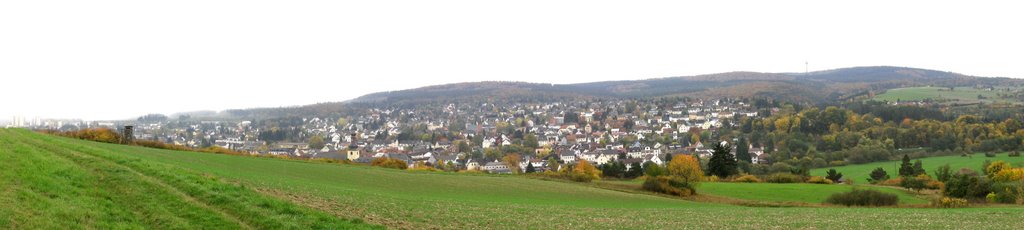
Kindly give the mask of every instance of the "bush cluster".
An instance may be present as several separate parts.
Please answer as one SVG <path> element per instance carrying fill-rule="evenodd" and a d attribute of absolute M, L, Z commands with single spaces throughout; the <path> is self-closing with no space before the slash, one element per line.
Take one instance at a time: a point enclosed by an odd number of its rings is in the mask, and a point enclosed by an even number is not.
<path fill-rule="evenodd" d="M 408 168 L 408 166 L 407 162 L 398 159 L 383 157 L 379 158 L 376 158 L 371 162 L 371 166 L 375 166 L 379 167 L 399 169 L 403 169 L 403 170 Z"/>
<path fill-rule="evenodd" d="M 943 197 L 943 198 L 936 200 L 938 201 L 933 201 L 932 204 L 934 207 L 943 208 L 960 208 L 967 207 L 969 202 L 965 199 L 959 198 Z"/>
<path fill-rule="evenodd" d="M 768 175 L 765 180 L 766 182 L 773 183 L 800 183 L 804 181 L 803 177 L 799 175 L 797 175 L 790 173 L 773 173 L 775 174 Z"/>
<path fill-rule="evenodd" d="M 643 189 L 650 191 L 662 193 L 679 196 L 688 196 L 695 195 L 696 193 L 693 183 L 689 183 L 677 177 L 667 176 L 658 176 L 654 177 L 648 177 L 643 184 Z"/>
<path fill-rule="evenodd" d="M 873 190 L 864 190 L 854 189 L 849 192 L 837 193 L 830 196 L 826 201 L 826 203 L 850 206 L 890 206 L 898 204 L 898 197 L 895 195 Z"/>
<path fill-rule="evenodd" d="M 809 178 L 808 178 L 806 182 L 806 183 L 817 184 L 832 184 L 835 183 L 831 180 L 827 179 L 823 177 L 817 176 L 813 176 Z"/>
<path fill-rule="evenodd" d="M 762 182 L 759 178 L 753 175 L 746 174 L 741 176 L 740 176 L 732 180 L 732 182 L 747 183 L 758 183 Z"/>

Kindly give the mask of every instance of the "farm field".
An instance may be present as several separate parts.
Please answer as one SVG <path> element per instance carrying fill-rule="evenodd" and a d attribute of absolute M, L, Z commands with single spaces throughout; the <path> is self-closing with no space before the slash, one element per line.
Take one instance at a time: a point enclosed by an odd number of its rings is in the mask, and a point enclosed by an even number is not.
<path fill-rule="evenodd" d="M 59 144 L 48 137 L 28 132 L 0 129 L 0 228 L 25 229 L 65 229 L 69 227 L 92 229 L 141 229 L 154 228 L 197 229 L 204 228 L 227 229 L 332 228 L 358 229 L 379 227 L 336 217 L 310 208 L 303 207 L 198 173 L 167 165 L 128 157 L 124 154 L 88 148 L 82 140 Z"/>
<path fill-rule="evenodd" d="M 983 163 L 987 160 L 992 161 L 1001 160 L 1009 163 L 1015 166 L 1020 166 L 1024 165 L 1024 157 L 1009 157 L 1007 153 L 1000 153 L 993 157 L 985 157 L 984 154 L 973 154 L 968 157 L 954 156 L 945 156 L 921 158 L 922 165 L 930 176 L 934 173 L 935 169 L 948 163 L 953 171 L 963 168 L 969 168 L 973 170 L 981 172 Z M 897 161 L 874 162 L 874 163 L 851 165 L 835 167 L 812 169 L 811 174 L 817 176 L 825 176 L 827 170 L 833 168 L 844 175 L 844 177 L 853 179 L 859 183 L 866 183 L 871 171 L 881 166 L 891 177 L 895 178 L 898 173 L 898 169 L 901 162 Z M 912 162 L 918 159 L 911 159 Z"/>
<path fill-rule="evenodd" d="M 199 225 L 220 228 L 308 228 L 336 228 L 373 227 L 351 219 L 358 219 L 390 228 L 411 229 L 436 228 L 452 229 L 477 228 L 640 228 L 683 229 L 818 228 L 840 229 L 861 228 L 913 228 L 946 229 L 968 227 L 986 229 L 1021 229 L 1024 223 L 1018 221 L 1024 208 L 1009 206 L 960 209 L 807 207 L 779 208 L 746 207 L 712 203 L 700 203 L 660 196 L 603 189 L 591 185 L 532 179 L 521 177 L 403 171 L 359 166 L 152 149 L 84 141 L 32 133 L 28 131 L 0 129 L 0 201 L 0 228 L 59 228 L 65 226 L 84 228 L 194 228 Z M 261 225 L 263 218 L 289 224 L 285 226 Z M 48 219 L 62 219 L 61 223 L 48 223 Z M 715 183 L 707 183 L 705 189 L 711 190 Z M 245 216 L 237 212 L 256 210 Z M 138 188 L 123 185 L 139 184 Z"/>
<path fill-rule="evenodd" d="M 791 204 L 822 204 L 831 194 L 849 191 L 854 188 L 875 190 L 898 195 L 901 205 L 920 205 L 927 204 L 928 200 L 919 197 L 899 188 L 876 186 L 865 186 L 861 185 L 853 186 L 841 184 L 776 183 L 743 183 L 721 182 L 705 182 L 698 185 L 699 194 L 757 202 L 775 203 L 784 205 Z M 602 181 L 597 183 L 617 185 L 630 185 L 639 190 L 638 186 L 644 182 L 640 180 L 630 180 L 628 181 Z M 625 186 L 613 186 L 621 188 Z"/>
<path fill-rule="evenodd" d="M 787 184 L 765 183 L 740 183 L 712 182 L 700 184 L 699 190 L 705 194 L 754 201 L 787 202 L 799 202 L 815 204 L 823 203 L 831 194 L 850 191 L 854 186 L 839 184 L 813 184 L 797 183 Z M 927 204 L 928 201 L 910 194 L 903 190 L 895 188 L 866 186 L 856 186 L 857 189 L 867 189 L 876 190 L 897 195 L 900 200 L 900 204 Z"/>
<path fill-rule="evenodd" d="M 875 96 L 872 100 L 893 102 L 900 101 L 917 101 L 926 99 L 945 100 L 951 100 L 956 103 L 975 103 L 981 101 L 986 103 L 997 102 L 1008 102 L 1013 103 L 1018 101 L 1003 99 L 997 95 L 998 91 L 992 91 L 980 89 L 976 89 L 971 87 L 955 87 L 953 91 L 949 91 L 948 88 L 938 87 L 909 87 L 904 88 L 891 89 L 881 94 Z M 979 94 L 987 99 L 978 99 Z"/>

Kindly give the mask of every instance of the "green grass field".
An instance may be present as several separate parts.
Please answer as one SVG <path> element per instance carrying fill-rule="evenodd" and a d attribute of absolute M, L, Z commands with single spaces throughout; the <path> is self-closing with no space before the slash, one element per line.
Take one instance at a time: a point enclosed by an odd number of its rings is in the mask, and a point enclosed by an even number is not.
<path fill-rule="evenodd" d="M 391 228 L 415 229 L 434 228 L 449 229 L 532 228 L 585 229 L 601 228 L 630 229 L 702 229 L 825 228 L 836 229 L 865 228 L 910 228 L 947 229 L 952 228 L 1021 229 L 1024 223 L 1019 221 L 1023 207 L 993 207 L 960 209 L 815 207 L 759 208 L 695 202 L 655 195 L 603 189 L 593 185 L 540 180 L 514 176 L 497 176 L 403 171 L 359 166 L 162 150 L 91 142 L 44 135 L 22 130 L 0 130 L 0 228 L 285 228 L 339 228 L 372 227 L 354 219 Z"/>
<path fill-rule="evenodd" d="M 1013 103 L 1018 101 L 1000 98 L 997 91 L 993 91 L 971 88 L 973 87 L 955 87 L 953 91 L 948 91 L 948 88 L 936 87 L 910 87 L 904 88 L 891 89 L 882 94 L 876 95 L 872 100 L 894 102 L 898 100 L 905 101 L 915 101 L 927 99 L 946 100 L 952 100 L 957 103 L 972 103 L 979 102 L 978 95 L 985 97 L 984 102 L 988 103 L 993 102 L 1008 102 Z"/>
<path fill-rule="evenodd" d="M 1015 166 L 1024 166 L 1024 157 L 1009 157 L 1007 153 L 1000 153 L 993 157 L 985 157 L 984 154 L 974 154 L 969 157 L 953 156 L 930 157 L 919 159 L 922 161 L 922 165 L 930 175 L 934 175 L 934 170 L 948 163 L 954 172 L 962 168 L 968 168 L 982 173 L 982 166 L 985 160 L 994 161 L 999 160 L 1007 162 Z M 893 179 L 898 175 L 899 161 L 874 162 L 873 163 L 832 167 L 842 174 L 847 178 L 851 178 L 860 183 L 866 183 L 870 173 L 874 168 L 882 167 Z M 824 176 L 829 168 L 820 168 L 811 170 L 811 174 L 817 176 Z M 912 159 L 913 162 L 918 159 Z"/>
<path fill-rule="evenodd" d="M 158 228 L 190 229 L 209 228 L 217 229 L 342 228 L 374 228 L 374 226 L 341 218 L 255 192 L 244 187 L 209 176 L 165 164 L 139 160 L 127 154 L 94 147 L 88 142 L 49 137 L 24 131 L 0 129 L 0 227 L 16 229 L 60 229 L 75 228 L 98 229 L 135 229 Z"/>
<path fill-rule="evenodd" d="M 699 188 L 702 193 L 712 195 L 754 201 L 789 202 L 799 202 L 816 204 L 824 202 L 831 194 L 850 191 L 853 186 L 840 184 L 834 184 L 830 185 L 822 184 L 784 184 L 762 183 L 737 183 L 715 182 L 713 183 L 702 183 Z M 884 187 L 861 186 L 857 186 L 858 189 L 871 189 L 898 195 L 901 204 L 928 204 L 927 200 L 919 198 L 900 189 Z"/>

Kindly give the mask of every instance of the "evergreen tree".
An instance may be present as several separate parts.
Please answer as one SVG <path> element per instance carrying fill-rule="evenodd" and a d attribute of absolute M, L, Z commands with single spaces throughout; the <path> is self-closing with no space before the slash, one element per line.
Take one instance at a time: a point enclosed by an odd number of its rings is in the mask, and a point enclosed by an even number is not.
<path fill-rule="evenodd" d="M 922 161 L 920 160 L 916 160 L 913 165 L 914 173 L 915 177 L 916 175 L 927 174 L 926 170 L 923 168 Z"/>
<path fill-rule="evenodd" d="M 752 157 L 749 152 L 749 146 L 745 138 L 744 137 L 740 137 L 736 145 L 736 158 L 738 161 L 742 161 L 750 163 L 752 163 Z"/>
<path fill-rule="evenodd" d="M 725 178 L 729 176 L 737 174 L 737 163 L 735 158 L 730 152 L 732 147 L 718 143 L 713 148 L 712 156 L 708 164 L 708 172 L 712 175 L 718 176 L 720 178 Z"/>
<path fill-rule="evenodd" d="M 899 176 L 914 176 L 915 171 L 912 164 L 911 165 L 910 159 L 908 155 L 904 155 L 902 162 L 898 171 Z"/>
<path fill-rule="evenodd" d="M 634 178 L 638 177 L 642 175 L 644 170 L 639 162 L 633 162 L 635 163 L 630 164 L 630 168 L 626 173 L 626 177 L 629 178 Z"/>
<path fill-rule="evenodd" d="M 830 180 L 834 182 L 838 182 L 843 176 L 842 173 L 838 173 L 835 169 L 829 169 L 825 178 Z"/>
<path fill-rule="evenodd" d="M 871 183 L 875 183 L 880 182 L 886 180 L 890 178 L 886 171 L 883 168 L 879 167 L 875 169 L 869 174 L 870 176 L 871 177 L 867 178 Z"/>
<path fill-rule="evenodd" d="M 527 166 L 525 170 L 526 170 L 526 173 L 535 173 L 536 171 L 536 170 L 532 163 L 527 163 Z"/>
<path fill-rule="evenodd" d="M 671 153 L 667 153 L 669 154 L 666 154 L 665 160 L 666 164 L 667 162 L 671 162 L 671 161 L 673 157 Z"/>

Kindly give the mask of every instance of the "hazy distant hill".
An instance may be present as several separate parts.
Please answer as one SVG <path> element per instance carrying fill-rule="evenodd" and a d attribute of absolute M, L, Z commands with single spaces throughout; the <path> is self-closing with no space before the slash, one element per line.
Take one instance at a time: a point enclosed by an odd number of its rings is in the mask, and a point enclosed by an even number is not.
<path fill-rule="evenodd" d="M 888 89 L 912 86 L 949 86 L 1022 85 L 1024 81 L 1019 79 L 974 77 L 956 73 L 914 68 L 881 66 L 877 67 L 857 67 L 802 73 L 779 73 L 733 72 L 691 76 L 673 77 L 640 80 L 612 81 L 572 84 L 551 84 L 516 82 L 478 82 L 438 85 L 406 90 L 374 93 L 345 102 L 327 103 L 293 107 L 228 110 L 221 114 L 236 117 L 262 117 L 297 116 L 313 114 L 320 115 L 337 115 L 353 108 L 382 105 L 411 105 L 429 103 L 449 103 L 489 101 L 526 102 L 560 101 L 591 98 L 629 98 L 675 96 L 704 97 L 764 97 L 796 102 L 811 103 L 833 102 L 873 92 L 878 93 Z"/>
<path fill-rule="evenodd" d="M 561 85 L 512 82 L 485 82 L 439 85 L 407 90 L 369 94 L 353 100 L 351 102 L 382 102 L 399 103 L 415 101 L 440 100 L 455 100 L 482 97 L 493 98 L 552 99 L 578 97 L 592 97 L 625 98 L 671 96 L 747 97 L 756 96 L 811 103 L 832 100 L 873 90 L 882 90 L 892 88 L 917 85 L 941 85 L 990 84 L 1000 81 L 1020 81 L 1006 78 L 978 78 L 955 73 L 931 70 L 899 67 L 856 67 L 805 73 L 778 73 L 734 72 L 691 76 L 622 81 L 611 81 Z"/>

